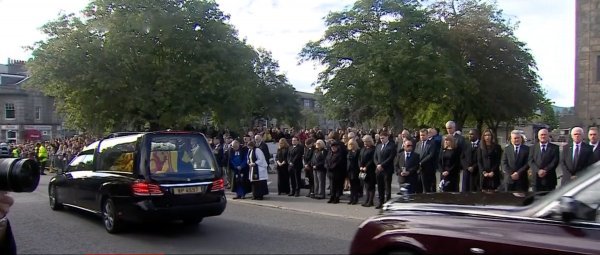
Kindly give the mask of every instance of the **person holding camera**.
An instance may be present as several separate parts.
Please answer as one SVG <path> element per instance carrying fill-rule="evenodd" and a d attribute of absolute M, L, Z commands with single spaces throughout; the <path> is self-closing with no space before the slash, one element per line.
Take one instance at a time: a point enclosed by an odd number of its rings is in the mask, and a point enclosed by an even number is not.
<path fill-rule="evenodd" d="M 0 254 L 4 254 L 11 255 L 16 254 L 16 244 L 7 218 L 6 217 L 10 207 L 12 206 L 14 202 L 13 198 L 8 195 L 7 192 L 2 191 L 0 194 Z"/>

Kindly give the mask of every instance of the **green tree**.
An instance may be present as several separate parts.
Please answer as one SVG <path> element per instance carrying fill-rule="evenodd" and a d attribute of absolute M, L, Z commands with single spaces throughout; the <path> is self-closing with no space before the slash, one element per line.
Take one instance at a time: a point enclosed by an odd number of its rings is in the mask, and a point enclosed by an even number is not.
<path fill-rule="evenodd" d="M 298 96 L 295 94 L 295 90 L 284 75 L 280 73 L 279 66 L 277 62 L 272 57 L 271 53 L 264 49 L 259 49 L 257 57 L 254 62 L 254 71 L 258 76 L 258 81 L 254 92 L 252 101 L 256 102 L 256 106 L 253 110 L 252 115 L 255 119 L 263 117 L 271 119 L 275 118 L 280 121 L 286 122 L 292 126 L 297 126 L 301 116 Z"/>
<path fill-rule="evenodd" d="M 461 67 L 459 79 L 454 79 L 455 85 L 453 90 L 461 95 L 454 95 L 452 100 L 443 101 L 446 109 L 451 109 L 451 114 L 460 126 L 471 115 L 480 129 L 484 123 L 495 132 L 501 122 L 508 122 L 521 118 L 530 118 L 545 100 L 545 94 L 540 85 L 535 61 L 524 43 L 514 36 L 515 25 L 508 21 L 494 3 L 477 0 L 454 0 L 450 1 L 439 1 L 430 6 L 435 17 L 447 25 L 448 29 L 447 37 L 450 44 L 447 53 L 453 61 L 453 66 Z"/>
<path fill-rule="evenodd" d="M 324 108 L 338 119 L 355 119 L 384 117 L 387 125 L 401 130 L 418 102 L 435 101 L 439 95 L 435 92 L 446 83 L 447 66 L 439 49 L 441 40 L 439 31 L 441 27 L 430 20 L 427 13 L 417 1 L 369 0 L 359 0 L 350 9 L 340 12 L 330 13 L 326 18 L 327 31 L 322 39 L 307 43 L 300 55 L 303 61 L 315 60 L 326 67 L 319 77 L 318 87 L 324 91 Z"/>
<path fill-rule="evenodd" d="M 237 38 L 237 31 L 227 23 L 228 17 L 221 12 L 214 1 L 192 0 L 93 0 L 83 12 L 83 19 L 71 15 L 63 15 L 43 26 L 43 32 L 49 36 L 47 40 L 36 43 L 33 47 L 33 58 L 28 64 L 32 76 L 29 85 L 57 98 L 58 107 L 69 123 L 80 128 L 100 132 L 108 130 L 135 129 L 147 125 L 153 130 L 168 128 L 183 128 L 189 121 L 198 120 L 205 116 L 212 116 L 215 122 L 230 126 L 241 125 L 240 120 L 258 108 L 259 102 L 252 96 L 257 89 L 263 88 L 260 75 L 255 72 L 255 67 L 260 55 L 253 48 Z M 274 90 L 265 90 L 265 97 L 274 96 Z M 280 94 L 294 94 L 288 90 Z"/>

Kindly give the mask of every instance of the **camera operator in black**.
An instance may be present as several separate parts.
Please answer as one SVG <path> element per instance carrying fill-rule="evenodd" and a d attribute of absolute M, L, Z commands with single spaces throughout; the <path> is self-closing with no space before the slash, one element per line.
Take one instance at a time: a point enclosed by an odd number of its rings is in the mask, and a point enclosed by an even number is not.
<path fill-rule="evenodd" d="M 10 225 L 6 217 L 10 207 L 11 207 L 14 202 L 13 198 L 7 195 L 7 192 L 2 191 L 0 194 L 0 254 L 4 254 L 11 255 L 17 254 L 16 251 L 16 245 L 11 229 Z"/>

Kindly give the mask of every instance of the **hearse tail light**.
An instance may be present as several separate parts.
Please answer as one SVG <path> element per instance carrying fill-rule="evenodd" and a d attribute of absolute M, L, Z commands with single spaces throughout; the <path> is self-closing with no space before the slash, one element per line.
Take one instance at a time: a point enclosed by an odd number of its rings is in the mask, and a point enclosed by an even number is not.
<path fill-rule="evenodd" d="M 221 177 L 220 179 L 214 180 L 212 186 L 211 190 L 212 192 L 217 191 L 223 191 L 224 189 L 224 181 Z"/>
<path fill-rule="evenodd" d="M 137 181 L 132 184 L 132 186 L 133 194 L 139 196 L 161 196 L 165 194 L 161 191 L 161 190 L 159 185 L 146 182 L 147 181 Z"/>

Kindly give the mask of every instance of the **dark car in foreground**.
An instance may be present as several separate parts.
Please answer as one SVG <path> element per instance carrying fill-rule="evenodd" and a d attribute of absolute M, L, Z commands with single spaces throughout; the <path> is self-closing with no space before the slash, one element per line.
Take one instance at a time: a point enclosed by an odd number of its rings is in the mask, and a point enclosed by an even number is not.
<path fill-rule="evenodd" d="M 70 163 L 65 171 L 61 171 L 51 179 L 48 186 L 50 207 L 55 211 L 66 206 L 92 212 L 102 217 L 106 230 L 111 233 L 121 231 L 127 221 L 165 221 L 180 220 L 188 224 L 198 224 L 203 218 L 222 214 L 226 206 L 222 171 L 218 165 L 203 134 L 192 132 L 176 132 L 166 131 L 130 134 L 105 138 L 85 147 Z"/>
<path fill-rule="evenodd" d="M 425 194 L 405 196 L 385 204 L 380 215 L 368 219 L 361 224 L 353 239 L 350 250 L 350 254 L 600 254 L 600 164 L 594 164 L 576 179 L 564 186 L 543 196 L 527 196 L 517 193 L 469 193 L 465 194 L 457 193 Z"/>

